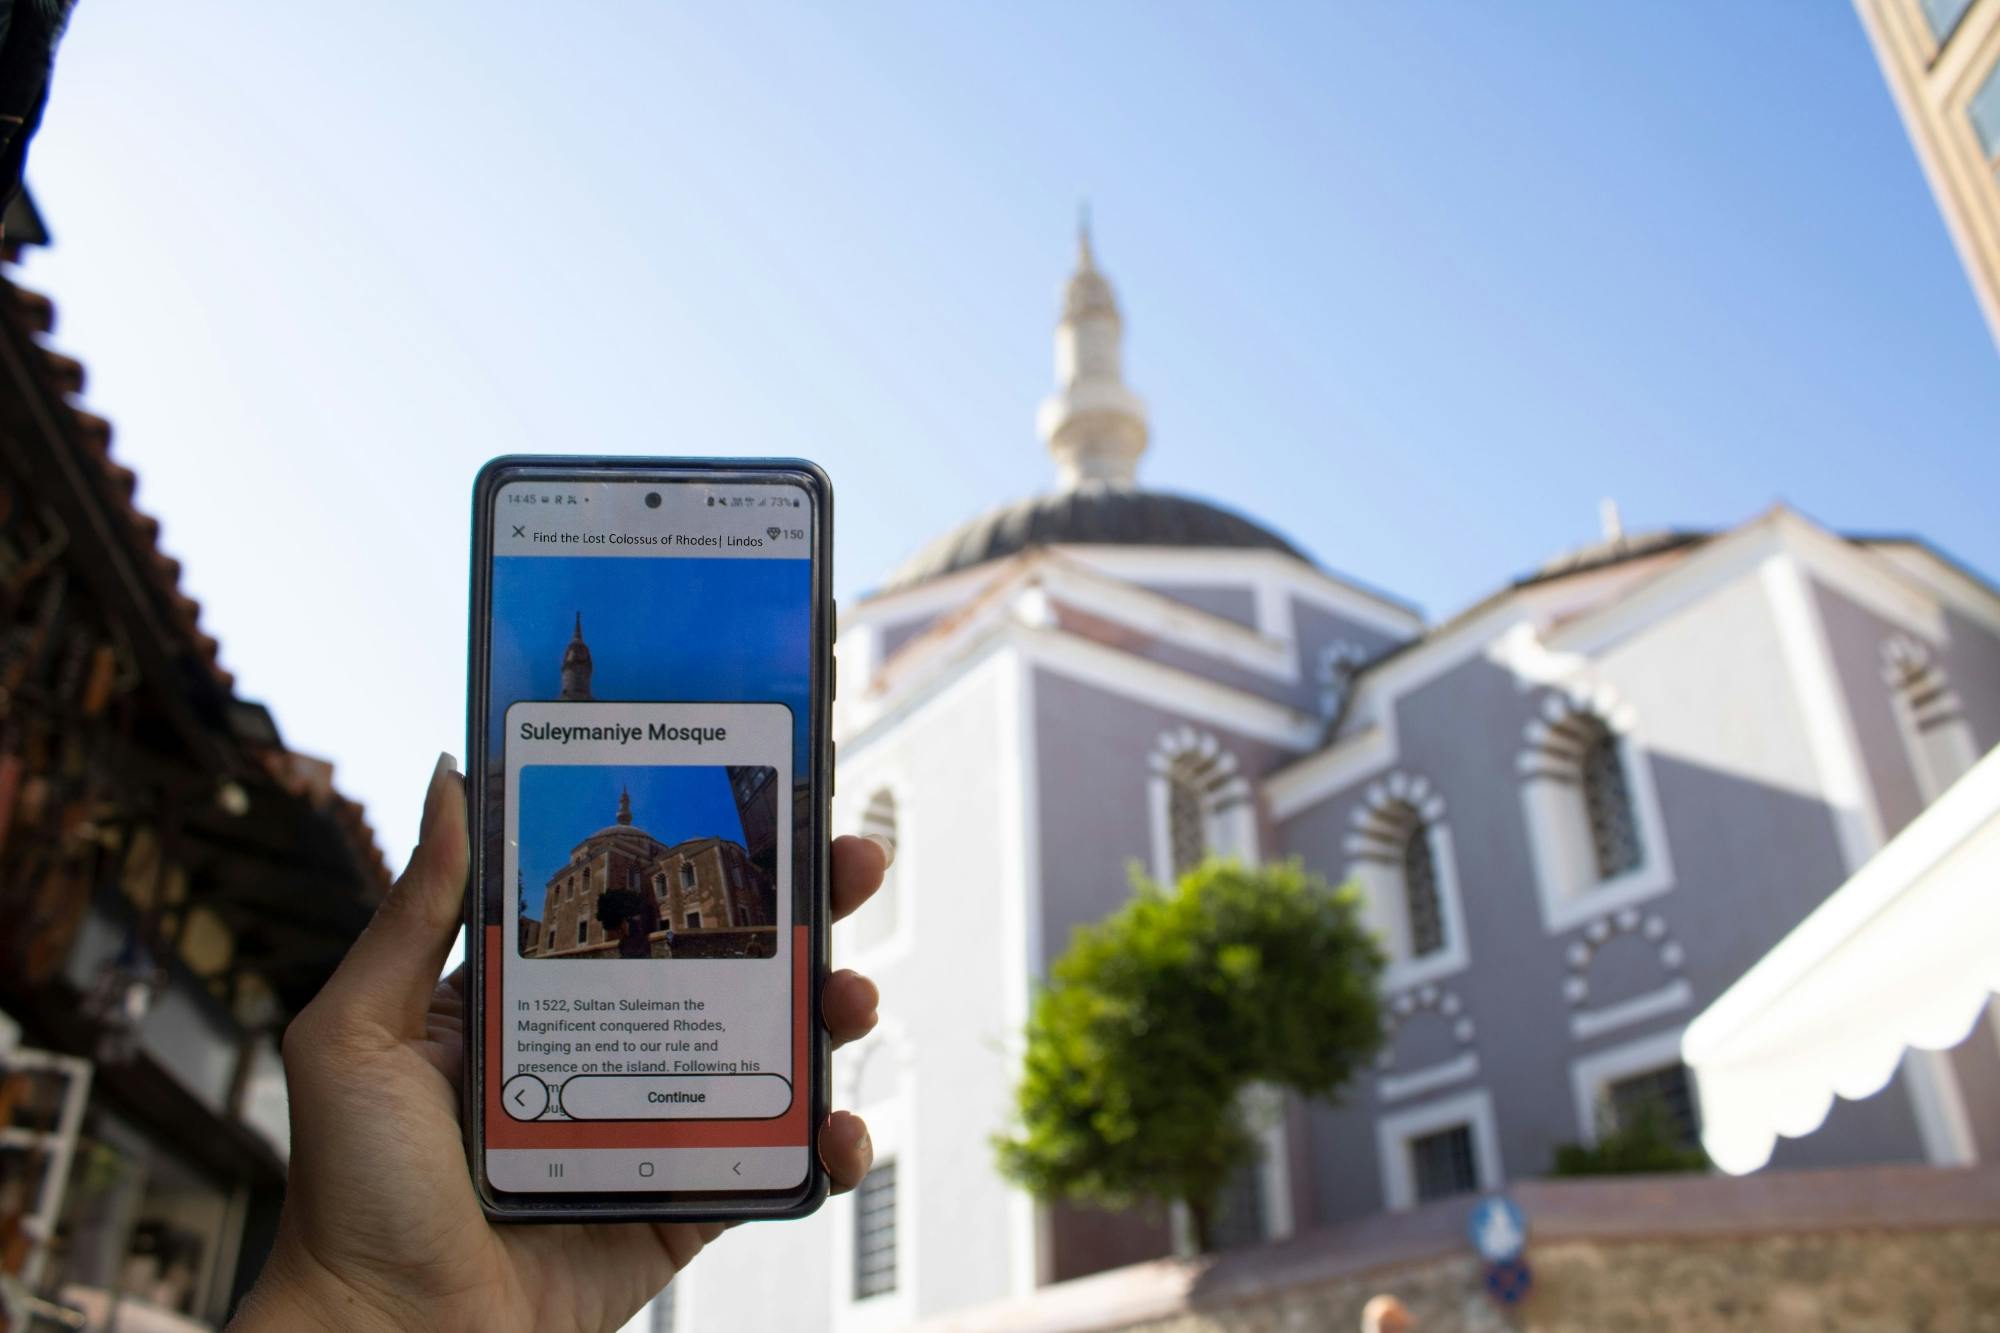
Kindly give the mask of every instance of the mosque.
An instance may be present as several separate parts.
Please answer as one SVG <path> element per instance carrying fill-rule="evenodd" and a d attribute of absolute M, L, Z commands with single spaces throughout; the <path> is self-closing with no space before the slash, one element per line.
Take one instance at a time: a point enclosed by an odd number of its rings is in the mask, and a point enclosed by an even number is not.
<path fill-rule="evenodd" d="M 1209 854 L 1298 860 L 1332 882 L 1357 882 L 1384 952 L 1385 1041 L 1377 1065 L 1332 1104 L 1273 1093 L 1254 1107 L 1263 1159 L 1223 1200 L 1229 1241 L 1246 1244 L 1547 1174 L 1559 1145 L 1591 1142 L 1641 1102 L 1663 1104 L 1692 1141 L 1700 1100 L 1680 1059 L 1681 1029 L 2000 738 L 2000 591 L 1916 537 L 1839 534 L 1783 506 L 1721 531 L 1606 532 L 1437 624 L 1400 599 L 1325 568 L 1296 542 L 1224 506 L 1142 485 L 1149 415 L 1122 375 L 1122 312 L 1084 234 L 1055 329 L 1056 387 L 1036 419 L 1056 469 L 1052 490 L 987 512 L 922 547 L 841 620 L 836 829 L 889 833 L 899 854 L 880 896 L 834 934 L 835 962 L 871 973 L 890 1000 L 877 1034 L 836 1056 L 835 1102 L 868 1117 L 878 1166 L 862 1188 L 803 1223 L 737 1229 L 669 1290 L 682 1327 L 858 1330 L 899 1327 L 1173 1251 L 1177 1218 L 1039 1204 L 997 1174 L 991 1139 L 1007 1127 L 1032 989 L 1077 925 L 1101 919 L 1127 897 L 1130 861 L 1165 879 Z M 1958 1165 L 2000 1157 L 2000 1037 L 1990 1013 L 1959 1049 L 1911 1053 L 1882 1093 L 1837 1106 L 1821 1132 L 1780 1145 L 1778 1167 L 1903 1161 Z"/>

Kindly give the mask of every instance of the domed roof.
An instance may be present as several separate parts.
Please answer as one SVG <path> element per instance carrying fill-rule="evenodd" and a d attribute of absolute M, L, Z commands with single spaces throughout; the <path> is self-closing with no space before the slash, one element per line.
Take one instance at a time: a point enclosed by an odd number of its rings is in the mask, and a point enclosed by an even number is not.
<path fill-rule="evenodd" d="M 1273 550 L 1311 565 L 1311 558 L 1284 538 L 1241 514 L 1193 497 L 1121 486 L 1086 484 L 1068 490 L 1037 496 L 991 510 L 926 545 L 893 572 L 880 591 L 893 592 L 1042 545 L 1079 544 Z"/>

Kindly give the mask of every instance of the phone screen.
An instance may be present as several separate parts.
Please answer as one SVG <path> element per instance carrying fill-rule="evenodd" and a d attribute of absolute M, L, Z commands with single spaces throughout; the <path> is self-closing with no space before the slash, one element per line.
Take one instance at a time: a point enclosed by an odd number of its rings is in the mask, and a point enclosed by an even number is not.
<path fill-rule="evenodd" d="M 487 592 L 481 762 L 482 1164 L 491 1191 L 507 1195 L 654 1195 L 796 1195 L 811 1171 L 812 780 L 816 498 L 807 478 L 783 472 L 577 480 L 527 472 L 490 487 Z"/>

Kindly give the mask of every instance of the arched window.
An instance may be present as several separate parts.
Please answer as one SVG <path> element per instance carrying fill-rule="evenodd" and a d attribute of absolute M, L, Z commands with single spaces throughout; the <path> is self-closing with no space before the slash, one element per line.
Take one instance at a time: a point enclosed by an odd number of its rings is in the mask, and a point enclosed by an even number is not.
<path fill-rule="evenodd" d="M 1155 878 L 1169 881 L 1177 879 L 1211 855 L 1254 861 L 1257 855 L 1256 825 L 1250 785 L 1240 772 L 1237 761 L 1213 735 L 1184 728 L 1161 735 L 1150 758 L 1149 796 L 1152 810 Z"/>
<path fill-rule="evenodd" d="M 1572 720 L 1582 747 L 1579 774 L 1584 810 L 1588 823 L 1598 878 L 1606 881 L 1636 868 L 1641 862 L 1641 845 L 1633 803 L 1617 738 L 1599 717 L 1583 714 Z"/>
<path fill-rule="evenodd" d="M 1413 808 L 1406 806 L 1411 826 L 1404 848 L 1404 893 L 1407 912 L 1411 957 L 1423 957 L 1442 949 L 1444 941 L 1435 862 L 1428 829 Z"/>
<path fill-rule="evenodd" d="M 1633 714 L 1607 685 L 1544 694 L 1537 714 L 1524 726 L 1524 747 L 1516 762 L 1545 928 L 1553 932 L 1571 929 L 1591 917 L 1645 900 L 1672 887 L 1673 875 L 1646 753 L 1635 739 Z"/>
<path fill-rule="evenodd" d="M 896 935 L 901 909 L 897 887 L 897 867 L 892 864 L 876 894 L 852 919 L 851 937 L 856 948 L 874 947 Z M 881 788 L 871 795 L 861 815 L 859 830 L 860 834 L 880 836 L 895 844 L 900 843 L 897 802 L 889 788 Z"/>
<path fill-rule="evenodd" d="M 1353 813 L 1346 848 L 1351 860 L 1347 873 L 1363 890 L 1367 917 L 1390 959 L 1392 985 L 1411 984 L 1413 970 L 1432 977 L 1464 963 L 1464 945 L 1458 917 L 1455 873 L 1449 863 L 1450 845 L 1443 801 L 1425 779 L 1397 771 L 1369 787 Z"/>
<path fill-rule="evenodd" d="M 1977 761 L 1978 751 L 1959 699 L 1927 644 L 1908 635 L 1898 635 L 1883 644 L 1883 676 L 1893 695 L 1896 715 L 1921 796 L 1926 803 L 1935 799 Z"/>
<path fill-rule="evenodd" d="M 1208 854 L 1208 839 L 1199 776 L 1182 763 L 1177 763 L 1168 776 L 1168 815 L 1171 874 L 1177 879 L 1200 864 Z"/>

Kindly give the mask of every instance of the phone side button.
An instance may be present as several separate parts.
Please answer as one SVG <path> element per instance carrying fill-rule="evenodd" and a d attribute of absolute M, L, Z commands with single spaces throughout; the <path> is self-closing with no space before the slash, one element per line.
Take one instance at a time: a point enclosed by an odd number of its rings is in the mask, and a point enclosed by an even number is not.
<path fill-rule="evenodd" d="M 829 799 L 837 794 L 837 743 L 829 742 Z"/>

